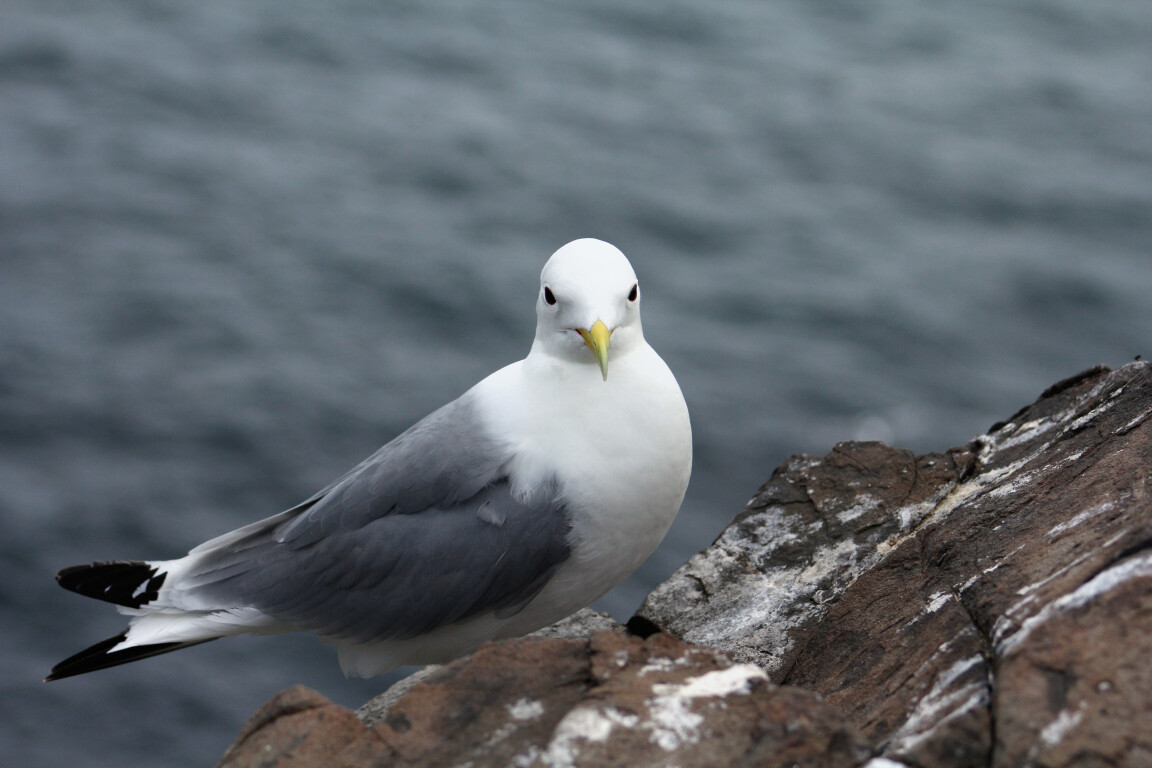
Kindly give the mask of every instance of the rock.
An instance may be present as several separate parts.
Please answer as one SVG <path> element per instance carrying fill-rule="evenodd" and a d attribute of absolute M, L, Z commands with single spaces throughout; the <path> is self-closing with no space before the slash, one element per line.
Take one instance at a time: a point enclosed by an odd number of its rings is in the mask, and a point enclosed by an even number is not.
<path fill-rule="evenodd" d="M 217 768 L 250 768 L 254 766 L 327 766 L 334 756 L 340 752 L 344 744 L 363 738 L 367 730 L 350 711 L 333 703 L 313 690 L 297 685 L 280 692 L 252 716 L 218 764 Z"/>
<path fill-rule="evenodd" d="M 643 639 L 615 631 L 600 631 L 583 640 L 535 637 L 486 644 L 471 656 L 436 669 L 394 703 L 385 718 L 370 728 L 313 692 L 297 687 L 280 694 L 259 711 L 224 757 L 219 768 L 255 765 L 314 766 L 474 766 L 541 768 L 552 766 L 683 766 L 820 766 L 849 768 L 860 764 L 869 754 L 849 724 L 815 695 L 800 689 L 773 685 L 759 666 L 733 664 L 725 655 L 660 634 Z"/>
<path fill-rule="evenodd" d="M 615 620 L 608 614 L 585 608 L 549 626 L 532 633 L 532 637 L 578 639 L 588 639 L 594 632 L 610 630 L 623 630 L 624 626 Z"/>
<path fill-rule="evenodd" d="M 762 665 L 773 679 L 820 693 L 857 726 L 888 766 L 1152 765 L 1152 559 L 1152 501 L 1148 496 L 1152 456 L 1152 366 L 1140 360 L 1113 371 L 1094 369 L 1050 388 L 1034 403 L 964 447 L 919 457 L 877 444 L 843 443 L 825 458 L 796 457 L 780 468 L 724 533 L 651 594 L 630 626 L 648 631 L 658 628 Z"/>
<path fill-rule="evenodd" d="M 362 716 L 371 727 L 307 689 L 290 689 L 259 710 L 220 765 L 391 766 L 827 765 L 872 767 L 1152 766 L 1152 532 L 1152 365 L 1138 360 L 1113 372 L 1100 367 L 1053 386 L 1032 404 L 965 446 L 921 456 L 875 443 L 843 443 L 823 458 L 798 456 L 781 466 L 717 540 L 652 592 L 628 626 L 634 635 L 599 630 L 605 619 L 585 616 L 554 635 L 487 644 L 471 656 L 432 670 Z"/>
<path fill-rule="evenodd" d="M 623 625 L 615 621 L 607 614 L 586 608 L 550 626 L 531 633 L 533 637 L 588 639 L 594 631 L 623 629 Z M 371 700 L 356 711 L 356 715 L 365 725 L 372 726 L 385 719 L 392 705 L 416 685 L 438 670 L 441 665 L 428 665 L 394 684 L 385 692 Z"/>
<path fill-rule="evenodd" d="M 946 454 L 921 457 L 876 443 L 843 443 L 824 459 L 798 455 L 781 466 L 711 547 L 696 555 L 648 596 L 629 626 L 638 631 L 661 629 L 691 642 L 722 648 L 736 660 L 760 664 L 774 680 L 782 681 L 793 663 L 804 629 L 822 620 L 834 598 L 919 525 L 973 469 L 975 458 L 968 449 L 956 449 Z"/>

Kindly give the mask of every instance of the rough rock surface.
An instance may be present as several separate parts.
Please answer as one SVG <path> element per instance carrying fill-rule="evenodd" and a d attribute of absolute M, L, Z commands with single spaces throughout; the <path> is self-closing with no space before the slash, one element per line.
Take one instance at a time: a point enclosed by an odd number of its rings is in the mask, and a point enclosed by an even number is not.
<path fill-rule="evenodd" d="M 664 630 L 763 666 L 773 680 L 819 692 L 858 727 L 879 756 L 910 766 L 993 766 L 1152 765 L 1152 467 L 1152 364 L 1138 360 L 1115 371 L 1097 368 L 1051 387 L 1034 403 L 962 448 L 919 457 L 878 444 L 842 444 L 823 460 L 800 456 L 783 465 L 715 544 L 691 560 L 649 596 L 633 625 Z"/>
<path fill-rule="evenodd" d="M 751 664 L 735 665 L 722 654 L 659 633 L 645 640 L 616 631 L 602 631 L 585 640 L 533 637 L 487 644 L 470 657 L 439 667 L 394 703 L 384 719 L 371 727 L 309 689 L 298 687 L 280 693 L 250 720 L 219 766 L 327 766 L 333 768 L 380 766 L 519 766 L 523 768 L 554 766 L 779 766 L 804 765 L 848 768 L 860 764 L 869 753 L 844 719 L 810 692 L 770 683 L 762 669 Z"/>
<path fill-rule="evenodd" d="M 595 631 L 620 630 L 624 627 L 607 614 L 585 608 L 566 618 L 531 634 L 532 637 L 579 639 L 588 639 Z M 365 725 L 373 726 L 384 719 L 393 704 L 405 695 L 413 687 L 437 671 L 441 665 L 428 665 L 392 685 L 388 690 L 371 700 L 356 711 L 356 715 Z"/>
<path fill-rule="evenodd" d="M 781 467 L 712 546 L 695 556 L 650 595 L 629 625 L 637 637 L 576 624 L 560 631 L 577 639 L 532 638 L 487 645 L 472 656 L 437 669 L 362 717 L 371 727 L 314 693 L 297 687 L 279 694 L 247 724 L 221 766 L 381 766 L 834 765 L 897 768 L 901 766 L 1152 766 L 1152 498 L 1152 365 L 1138 361 L 1114 371 L 1098 368 L 1053 386 L 1036 402 L 965 446 L 923 457 L 875 443 L 844 443 L 822 458 L 797 456 Z"/>

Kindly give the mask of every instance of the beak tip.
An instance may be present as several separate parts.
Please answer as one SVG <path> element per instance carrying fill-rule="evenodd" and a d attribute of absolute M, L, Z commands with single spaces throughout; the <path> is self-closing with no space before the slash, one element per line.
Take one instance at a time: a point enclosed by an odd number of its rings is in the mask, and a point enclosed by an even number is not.
<path fill-rule="evenodd" d="M 594 353 L 602 373 L 603 380 L 607 382 L 608 356 L 608 351 L 612 332 L 599 318 L 589 330 L 577 329 L 585 342 L 586 346 Z"/>

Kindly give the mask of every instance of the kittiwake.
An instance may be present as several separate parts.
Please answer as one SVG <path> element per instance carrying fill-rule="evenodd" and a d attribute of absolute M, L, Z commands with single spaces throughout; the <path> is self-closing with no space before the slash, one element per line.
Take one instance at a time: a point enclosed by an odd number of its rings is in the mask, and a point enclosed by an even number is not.
<path fill-rule="evenodd" d="M 671 370 L 643 338 L 640 315 L 640 287 L 628 259 L 611 244 L 583 238 L 556 250 L 542 270 L 534 341 L 526 358 L 498 370 L 411 427 L 329 486 L 297 506 L 201 544 L 176 560 L 99 562 L 61 570 L 56 579 L 66 589 L 116 604 L 131 619 L 125 632 L 89 647 L 52 668 L 48 681 L 110 667 L 234 634 L 309 631 L 336 645 L 344 674 L 370 677 L 401 665 L 439 663 L 471 652 L 485 641 L 523 635 L 559 620 L 594 601 L 634 571 L 660 543 L 681 506 L 692 466 L 691 429 L 685 401 Z"/>

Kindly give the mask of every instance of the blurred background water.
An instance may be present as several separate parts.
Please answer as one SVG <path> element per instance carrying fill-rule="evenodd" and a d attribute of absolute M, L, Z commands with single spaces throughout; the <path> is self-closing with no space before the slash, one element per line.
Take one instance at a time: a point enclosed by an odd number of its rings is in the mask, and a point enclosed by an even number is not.
<path fill-rule="evenodd" d="M 685 508 L 663 547 L 631 580 L 597 604 L 625 619 L 650 588 L 716 535 L 777 464 L 796 452 L 826 453 L 839 440 L 868 437 L 924 452 L 966 442 L 1061 378 L 1100 362 L 1115 366 L 1149 350 L 1152 313 L 1152 5 L 1121 0 L 1035 0 L 1020 3 L 814 0 L 401 2 L 244 0 L 6 0 L 0 7 L 0 744 L 5 765 L 212 766 L 248 715 L 276 691 L 298 681 L 356 707 L 388 682 L 343 680 L 330 647 L 308 637 L 235 639 L 52 685 L 38 682 L 51 664 L 123 626 L 110 607 L 67 594 L 52 582 L 57 568 L 94 559 L 177 557 L 199 541 L 298 502 L 426 413 L 529 348 L 539 268 L 554 249 L 579 236 L 607 238 L 629 254 L 645 288 L 645 333 L 678 375 L 694 418 L 696 465 Z"/>

